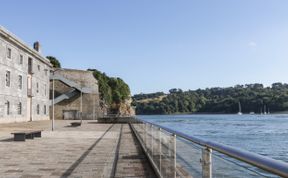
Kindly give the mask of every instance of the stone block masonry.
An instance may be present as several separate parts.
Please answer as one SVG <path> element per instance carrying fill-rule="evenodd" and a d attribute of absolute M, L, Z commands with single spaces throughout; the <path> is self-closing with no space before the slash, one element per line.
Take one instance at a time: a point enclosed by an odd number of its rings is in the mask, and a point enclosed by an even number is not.
<path fill-rule="evenodd" d="M 45 120 L 49 119 L 49 78 L 51 67 L 49 60 L 42 56 L 39 52 L 39 41 L 37 50 L 31 48 L 28 46 L 17 37 L 2 27 L 0 25 L 0 123 L 20 122 L 38 120 Z"/>
<path fill-rule="evenodd" d="M 98 87 L 98 81 L 93 77 L 93 72 L 89 71 L 78 70 L 72 69 L 55 69 L 54 75 L 51 77 L 50 86 L 51 90 L 50 93 L 51 101 L 53 96 L 52 93 L 53 81 L 54 79 L 55 96 L 54 101 L 55 105 L 55 119 L 80 119 L 80 115 L 82 114 L 82 118 L 91 120 L 96 119 L 103 115 L 100 106 L 100 101 Z M 50 107 L 50 117 L 52 117 L 52 107 Z"/>

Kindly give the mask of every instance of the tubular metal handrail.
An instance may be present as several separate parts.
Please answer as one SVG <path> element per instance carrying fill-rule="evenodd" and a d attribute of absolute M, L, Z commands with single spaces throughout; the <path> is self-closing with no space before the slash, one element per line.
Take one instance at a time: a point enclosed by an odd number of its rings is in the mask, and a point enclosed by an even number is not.
<path fill-rule="evenodd" d="M 180 137 L 199 145 L 213 150 L 228 156 L 244 162 L 273 174 L 284 177 L 288 177 L 288 163 L 281 161 L 277 160 L 251 152 L 236 148 L 222 144 L 197 138 L 178 131 L 173 130 L 163 126 L 136 118 L 135 119 L 135 120 L 155 126 L 164 130 L 169 133 L 174 134 L 178 137 Z"/>

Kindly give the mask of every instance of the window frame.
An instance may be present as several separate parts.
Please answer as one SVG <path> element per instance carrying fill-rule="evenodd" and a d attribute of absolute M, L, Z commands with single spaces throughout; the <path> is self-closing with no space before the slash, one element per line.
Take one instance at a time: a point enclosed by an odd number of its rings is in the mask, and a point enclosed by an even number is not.
<path fill-rule="evenodd" d="M 10 70 L 6 70 L 6 73 L 5 73 L 5 87 L 9 87 L 10 88 L 11 87 L 11 71 Z M 7 76 L 9 76 L 9 78 L 7 79 Z M 8 73 L 9 75 L 7 75 Z M 10 79 L 8 80 L 8 79 Z M 8 84 L 10 84 L 8 85 Z M 9 83 L 8 83 L 9 82 Z"/>
<path fill-rule="evenodd" d="M 7 46 L 6 56 L 8 59 L 12 59 L 12 48 Z"/>
<path fill-rule="evenodd" d="M 5 112 L 8 117 L 10 114 L 10 102 L 7 100 L 6 99 L 5 106 L 6 111 Z"/>
<path fill-rule="evenodd" d="M 22 115 L 22 102 L 19 102 L 17 105 L 17 113 L 18 115 Z"/>
<path fill-rule="evenodd" d="M 24 55 L 23 54 L 19 54 L 19 65 L 23 65 L 24 59 Z"/>
<path fill-rule="evenodd" d="M 39 82 L 36 82 L 36 92 L 39 93 Z"/>
<path fill-rule="evenodd" d="M 21 90 L 23 89 L 23 76 L 22 75 L 18 75 L 18 89 Z M 20 77 L 21 79 L 21 84 L 20 81 Z"/>
<path fill-rule="evenodd" d="M 37 103 L 36 110 L 37 115 L 40 115 L 40 105 L 38 104 Z"/>
<path fill-rule="evenodd" d="M 47 107 L 48 106 L 44 105 L 43 110 L 44 115 L 47 115 Z"/>
<path fill-rule="evenodd" d="M 44 84 L 44 96 L 47 96 L 47 84 Z"/>

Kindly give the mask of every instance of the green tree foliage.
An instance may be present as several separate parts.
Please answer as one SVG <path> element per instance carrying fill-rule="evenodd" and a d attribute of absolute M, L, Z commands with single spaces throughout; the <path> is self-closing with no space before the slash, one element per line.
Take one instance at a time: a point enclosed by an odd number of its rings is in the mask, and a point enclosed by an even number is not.
<path fill-rule="evenodd" d="M 98 80 L 99 88 L 100 95 L 102 100 L 104 100 L 107 104 L 111 105 L 112 104 L 119 104 L 129 98 L 131 94 L 130 93 L 130 89 L 128 85 L 120 78 L 116 78 L 107 76 L 106 74 L 99 71 L 95 69 L 88 69 L 89 71 L 93 71 L 93 73 L 94 77 Z"/>
<path fill-rule="evenodd" d="M 54 68 L 61 68 L 61 64 L 58 59 L 52 56 L 48 56 L 45 58 L 49 59 L 50 62 Z"/>
<path fill-rule="evenodd" d="M 137 94 L 133 96 L 134 100 L 138 100 L 136 101 L 140 100 L 152 98 L 157 98 L 157 97 L 165 95 L 165 93 L 163 92 L 155 92 L 157 93 L 145 94 Z"/>
<path fill-rule="evenodd" d="M 257 113 L 264 112 L 264 105 L 267 111 L 273 112 L 288 111 L 288 84 L 276 83 L 272 84 L 272 87 L 265 87 L 261 84 L 257 84 L 237 85 L 233 87 L 223 88 L 215 87 L 217 88 L 212 88 L 184 91 L 180 89 L 171 89 L 167 95 L 161 92 L 146 94 L 140 94 L 133 96 L 133 103 L 136 107 L 136 114 L 164 114 L 187 113 L 238 113 L 238 104 L 240 101 L 242 108 L 242 112 L 247 113 L 253 112 Z M 153 100 L 153 98 L 166 95 L 162 100 Z M 143 99 L 151 99 L 147 101 L 143 103 Z"/>

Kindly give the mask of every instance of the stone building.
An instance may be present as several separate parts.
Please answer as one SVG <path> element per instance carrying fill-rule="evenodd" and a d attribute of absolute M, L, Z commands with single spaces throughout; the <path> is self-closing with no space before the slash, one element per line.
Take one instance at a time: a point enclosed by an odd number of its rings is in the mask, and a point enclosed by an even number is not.
<path fill-rule="evenodd" d="M 89 71 L 78 70 L 70 69 L 54 69 L 54 73 L 51 77 L 50 84 L 50 96 L 52 101 L 53 91 L 53 80 L 55 93 L 54 100 L 54 109 L 55 119 L 80 119 L 82 114 L 82 119 L 96 119 L 102 115 L 102 112 L 100 108 L 99 92 L 98 87 L 98 81 L 93 77 L 93 72 Z M 52 102 L 51 100 L 50 117 L 52 117 Z"/>
<path fill-rule="evenodd" d="M 42 56 L 40 52 L 40 46 L 38 42 L 34 43 L 34 47 L 33 49 L 28 46 L 18 38 L 2 27 L 0 25 L 0 123 L 18 122 L 27 121 L 42 120 L 49 119 L 49 76 L 51 68 L 49 60 Z"/>

